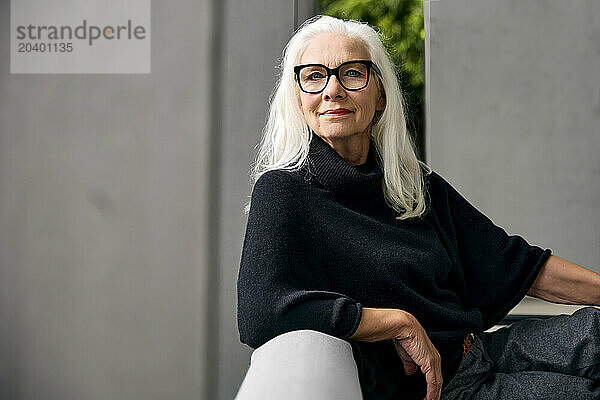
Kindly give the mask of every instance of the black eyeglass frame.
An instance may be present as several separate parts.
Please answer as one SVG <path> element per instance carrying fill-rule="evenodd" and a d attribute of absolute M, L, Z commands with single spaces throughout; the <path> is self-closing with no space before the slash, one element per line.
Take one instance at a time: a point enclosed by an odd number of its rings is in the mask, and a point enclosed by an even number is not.
<path fill-rule="evenodd" d="M 374 62 L 370 60 L 351 60 L 341 64 L 335 68 L 331 69 L 324 65 L 312 63 L 294 66 L 294 77 L 301 91 L 311 94 L 321 93 L 327 86 L 332 75 L 336 76 L 337 79 L 340 84 L 345 90 L 356 91 L 364 89 L 369 84 L 371 68 L 373 69 L 377 75 L 382 76 L 381 72 Z M 344 65 L 358 63 L 365 65 L 367 69 L 367 76 L 365 85 L 359 88 L 353 89 L 347 88 L 342 82 L 339 76 L 339 71 Z M 323 67 L 327 72 L 327 79 L 323 88 L 318 91 L 308 91 L 304 89 L 300 83 L 300 72 L 303 68 L 313 66 Z"/>

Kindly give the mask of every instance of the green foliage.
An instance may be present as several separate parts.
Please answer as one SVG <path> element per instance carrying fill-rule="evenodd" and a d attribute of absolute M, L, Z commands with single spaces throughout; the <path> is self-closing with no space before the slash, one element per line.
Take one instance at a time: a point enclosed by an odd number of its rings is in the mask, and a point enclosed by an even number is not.
<path fill-rule="evenodd" d="M 422 61 L 421 53 L 423 44 L 424 34 L 423 11 L 422 0 L 319 0 L 319 4 L 322 9 L 322 13 L 340 18 L 361 20 L 377 27 L 395 64 L 401 67 L 408 76 L 408 83 L 415 88 L 423 84 Z"/>
<path fill-rule="evenodd" d="M 423 99 L 424 95 L 423 52 L 424 37 L 423 0 L 318 0 L 320 13 L 344 19 L 362 20 L 377 28 L 389 53 L 400 72 L 400 81 L 407 104 L 409 117 L 409 129 L 414 132 L 416 144 L 421 157 L 423 153 Z"/>

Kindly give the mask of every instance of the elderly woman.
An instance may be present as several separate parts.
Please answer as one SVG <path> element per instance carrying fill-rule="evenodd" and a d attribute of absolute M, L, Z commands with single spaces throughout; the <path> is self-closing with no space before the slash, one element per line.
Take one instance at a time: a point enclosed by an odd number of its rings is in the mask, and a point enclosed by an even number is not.
<path fill-rule="evenodd" d="M 350 342 L 358 369 L 362 394 L 367 399 L 410 398 L 564 398 L 600 398 L 600 318 L 598 309 L 587 307 L 570 316 L 521 322 L 491 333 L 484 332 L 499 322 L 527 294 L 558 303 L 600 305 L 600 275 L 569 262 L 502 230 L 476 209 L 439 175 L 417 160 L 406 128 L 402 97 L 395 70 L 375 30 L 363 23 L 319 16 L 303 24 L 285 48 L 281 75 L 273 98 L 254 173 L 254 184 L 238 282 L 238 322 L 241 341 L 255 348 L 284 333 L 304 329 L 318 331 Z"/>

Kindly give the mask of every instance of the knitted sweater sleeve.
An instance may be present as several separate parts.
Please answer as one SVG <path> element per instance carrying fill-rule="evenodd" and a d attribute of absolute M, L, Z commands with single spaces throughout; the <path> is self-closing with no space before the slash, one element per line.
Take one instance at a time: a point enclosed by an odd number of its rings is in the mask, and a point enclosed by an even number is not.
<path fill-rule="evenodd" d="M 460 193 L 438 175 L 445 194 L 445 200 L 451 222 L 456 248 L 465 285 L 467 302 L 481 311 L 484 329 L 488 329 L 502 320 L 511 309 L 519 303 L 528 292 L 551 252 L 530 244 L 520 236 L 507 234 L 505 230 L 495 224 L 466 200 Z"/>
<path fill-rule="evenodd" d="M 361 317 L 361 305 L 349 297 L 328 290 L 320 271 L 318 238 L 306 222 L 310 210 L 304 199 L 302 187 L 305 183 L 284 171 L 269 171 L 261 176 L 256 183 L 253 190 L 237 284 L 238 294 L 238 327 L 241 341 L 256 349 L 275 336 L 290 331 L 302 329 L 311 329 L 345 339 L 352 335 L 357 328 Z"/>

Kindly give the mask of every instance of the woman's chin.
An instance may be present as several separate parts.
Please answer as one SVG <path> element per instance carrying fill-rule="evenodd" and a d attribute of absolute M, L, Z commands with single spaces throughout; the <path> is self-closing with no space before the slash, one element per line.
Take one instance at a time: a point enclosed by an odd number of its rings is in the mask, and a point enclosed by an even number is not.
<path fill-rule="evenodd" d="M 320 137 L 329 139 L 333 140 L 348 139 L 359 136 L 360 134 L 358 133 L 346 130 L 324 130 L 319 132 L 317 130 L 316 132 Z"/>

